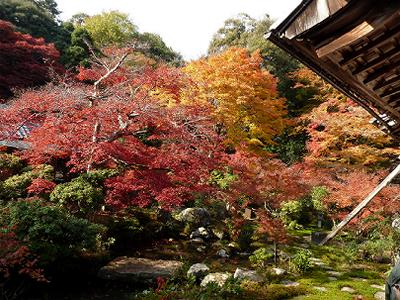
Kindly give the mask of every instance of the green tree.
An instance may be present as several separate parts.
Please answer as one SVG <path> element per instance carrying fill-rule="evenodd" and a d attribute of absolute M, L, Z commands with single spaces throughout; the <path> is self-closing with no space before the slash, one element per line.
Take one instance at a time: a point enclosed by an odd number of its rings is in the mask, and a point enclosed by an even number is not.
<path fill-rule="evenodd" d="M 89 59 L 90 57 L 90 53 L 89 48 L 86 42 L 93 44 L 93 41 L 88 31 L 84 27 L 80 26 L 74 28 L 72 24 L 70 23 L 73 29 L 73 30 L 70 36 L 70 44 L 68 48 L 64 51 L 64 55 L 62 56 L 61 61 L 67 69 L 80 65 L 87 67 L 90 65 Z"/>
<path fill-rule="evenodd" d="M 146 33 L 140 34 L 139 39 L 146 45 L 148 49 L 146 54 L 152 58 L 158 61 L 162 61 L 170 63 L 174 65 L 179 66 L 183 65 L 183 59 L 181 55 L 166 45 L 165 43 L 159 35 L 152 33 Z"/>
<path fill-rule="evenodd" d="M 126 45 L 138 38 L 139 34 L 137 30 L 137 26 L 130 20 L 127 14 L 116 11 L 112 11 L 108 12 L 104 12 L 84 19 L 83 26 L 90 34 L 96 46 L 101 47 L 106 47 L 111 45 L 122 46 Z"/>
<path fill-rule="evenodd" d="M 48 42 L 55 42 L 59 33 L 60 27 L 53 15 L 52 15 L 46 10 L 41 7 L 34 2 L 29 0 L 2 0 L 0 3 L 0 19 L 13 23 L 16 27 L 17 31 L 30 34 L 34 37 L 43 37 Z"/>
<path fill-rule="evenodd" d="M 58 6 L 55 0 L 30 0 L 36 3 L 39 7 L 45 10 L 51 14 L 54 18 L 57 18 L 60 14 L 61 13 L 58 9 Z"/>

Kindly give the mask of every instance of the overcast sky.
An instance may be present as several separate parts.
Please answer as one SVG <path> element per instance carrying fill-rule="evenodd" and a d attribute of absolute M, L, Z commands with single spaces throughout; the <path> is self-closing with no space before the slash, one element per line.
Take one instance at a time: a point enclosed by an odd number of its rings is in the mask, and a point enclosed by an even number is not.
<path fill-rule="evenodd" d="M 183 55 L 185 59 L 195 59 L 206 53 L 208 46 L 213 34 L 222 26 L 225 20 L 242 12 L 246 13 L 255 18 L 268 14 L 276 20 L 285 17 L 302 1 L 298 0 L 139 0 L 57 0 L 59 7 L 62 12 L 62 19 L 66 20 L 78 12 L 82 12 L 92 15 L 103 11 L 118 10 L 129 14 L 133 22 L 139 27 L 139 31 L 158 33 L 168 45 Z"/>

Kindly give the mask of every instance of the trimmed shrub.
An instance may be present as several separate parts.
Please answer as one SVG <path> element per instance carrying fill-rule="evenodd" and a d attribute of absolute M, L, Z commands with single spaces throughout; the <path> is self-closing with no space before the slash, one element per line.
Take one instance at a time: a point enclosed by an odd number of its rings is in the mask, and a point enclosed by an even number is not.
<path fill-rule="evenodd" d="M 98 245 L 98 238 L 105 229 L 103 226 L 91 223 L 85 219 L 81 219 L 71 215 L 61 207 L 51 206 L 47 206 L 41 201 L 17 201 L 9 204 L 6 208 L 1 211 L 0 220 L 0 224 L 7 228 L 13 228 L 13 231 L 18 239 L 28 246 L 32 253 L 40 257 L 40 265 L 43 266 L 60 259 L 70 258 L 78 255 L 84 252 L 95 251 Z"/>
<path fill-rule="evenodd" d="M 106 169 L 104 170 L 98 170 L 80 175 L 79 177 L 73 179 L 69 182 L 56 186 L 50 196 L 50 200 L 69 208 L 72 212 L 91 213 L 100 209 L 104 199 L 102 185 L 105 179 L 109 178 L 116 175 L 118 171 Z"/>

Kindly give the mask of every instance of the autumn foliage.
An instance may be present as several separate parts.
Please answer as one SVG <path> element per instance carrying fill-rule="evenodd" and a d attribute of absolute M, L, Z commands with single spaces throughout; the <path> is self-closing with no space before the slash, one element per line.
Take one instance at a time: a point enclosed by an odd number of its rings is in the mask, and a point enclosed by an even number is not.
<path fill-rule="evenodd" d="M 399 155 L 400 153 L 391 137 L 370 123 L 371 117 L 363 108 L 338 92 L 334 88 L 308 69 L 301 69 L 292 75 L 298 80 L 297 89 L 310 89 L 314 91 L 315 95 L 314 97 L 320 104 L 312 109 L 300 119 L 307 124 L 307 130 L 310 136 L 308 147 L 310 154 L 308 158 L 318 163 L 325 164 L 339 163 L 341 164 L 373 166 L 383 165 L 384 166 L 390 164 L 391 160 Z"/>
<path fill-rule="evenodd" d="M 43 270 L 38 267 L 38 261 L 36 257 L 31 253 L 28 247 L 24 245 L 19 241 L 14 233 L 10 229 L 0 228 L 0 278 L 9 279 L 13 275 L 19 274 L 17 275 L 27 276 L 35 280 L 44 282 L 48 280 L 46 280 L 43 274 Z"/>
<path fill-rule="evenodd" d="M 250 55 L 245 49 L 237 48 L 230 48 L 224 52 L 189 64 L 184 70 L 197 84 L 191 94 L 191 98 L 186 101 L 193 103 L 206 103 L 212 107 L 215 118 L 224 126 L 229 141 L 236 144 L 245 143 L 254 147 L 259 147 L 271 141 L 272 137 L 280 133 L 288 125 L 284 117 L 287 113 L 284 100 L 279 98 L 276 88 L 277 81 L 269 72 L 261 67 L 262 59 L 258 51 Z"/>
<path fill-rule="evenodd" d="M 27 34 L 23 34 L 15 31 L 13 25 L 10 23 L 0 20 L 0 98 L 10 95 L 12 89 L 33 86 L 43 84 L 50 80 L 50 76 L 54 74 L 54 70 L 59 71 L 61 67 L 56 63 L 60 55 L 53 44 L 46 44 L 43 38 L 34 38 Z"/>

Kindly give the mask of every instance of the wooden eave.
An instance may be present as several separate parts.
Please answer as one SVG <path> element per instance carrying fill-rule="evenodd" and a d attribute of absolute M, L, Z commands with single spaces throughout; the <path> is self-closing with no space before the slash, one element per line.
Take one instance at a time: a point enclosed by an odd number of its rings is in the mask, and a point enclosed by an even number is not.
<path fill-rule="evenodd" d="M 386 131 L 396 138 L 400 138 L 400 1 L 392 0 L 382 0 L 378 2 L 370 0 L 305 0 L 285 20 L 269 33 L 268 39 L 298 59 L 346 95 L 358 103 L 369 112 Z"/>

